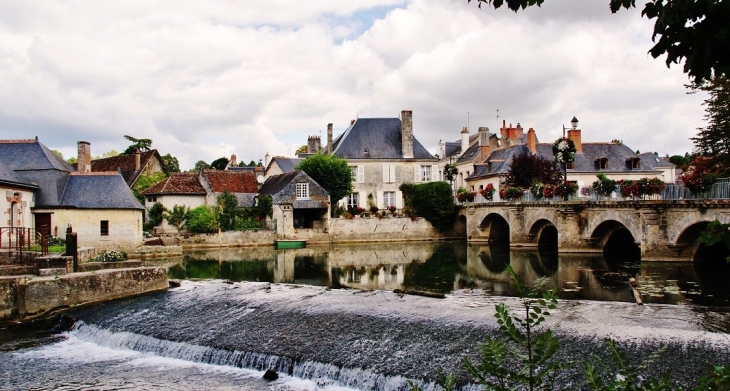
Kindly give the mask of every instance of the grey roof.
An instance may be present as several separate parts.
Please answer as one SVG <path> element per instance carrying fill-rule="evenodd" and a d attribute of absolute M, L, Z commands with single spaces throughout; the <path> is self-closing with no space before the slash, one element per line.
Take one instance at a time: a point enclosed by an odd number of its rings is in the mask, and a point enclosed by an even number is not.
<path fill-rule="evenodd" d="M 43 170 L 53 169 L 68 172 L 75 171 L 73 167 L 66 162 L 41 143 L 37 140 L 6 140 L 0 141 L 0 159 L 11 169 L 16 171 Z"/>
<path fill-rule="evenodd" d="M 582 152 L 576 154 L 573 170 L 577 172 L 611 172 L 616 173 L 643 172 L 652 173 L 655 167 L 645 167 L 641 163 L 639 169 L 632 169 L 627 164 L 627 160 L 640 157 L 634 151 L 624 144 L 618 143 L 582 143 Z M 538 153 L 542 154 L 546 153 L 552 157 L 552 145 L 538 144 Z M 599 170 L 596 166 L 595 160 L 602 158 L 607 158 L 608 168 Z"/>
<path fill-rule="evenodd" d="M 264 194 L 273 195 L 279 192 L 283 189 L 293 180 L 299 175 L 299 171 L 294 171 L 272 176 L 268 178 L 259 190 L 259 194 Z"/>
<path fill-rule="evenodd" d="M 344 134 L 336 139 L 333 154 L 339 157 L 347 159 L 403 159 L 401 132 L 401 120 L 397 118 L 359 118 L 346 130 Z M 432 155 L 413 136 L 413 159 L 437 159 Z"/>
<path fill-rule="evenodd" d="M 304 171 L 296 171 L 269 177 L 260 190 L 258 194 L 264 194 L 271 195 L 274 204 L 292 204 L 294 209 L 313 209 L 328 208 L 328 192 L 322 187 Z M 296 182 L 300 182 L 304 178 L 309 184 L 309 199 L 303 200 L 297 199 L 295 193 L 296 187 Z"/>
<path fill-rule="evenodd" d="M 460 153 L 461 149 L 461 143 L 459 142 L 445 142 L 445 153 L 443 157 L 442 158 L 458 155 Z"/>
<path fill-rule="evenodd" d="M 282 171 L 284 173 L 292 172 L 296 170 L 296 166 L 304 159 L 296 158 L 274 157 L 271 162 L 276 161 L 279 167 Z"/>
<path fill-rule="evenodd" d="M 638 155 L 641 159 L 641 167 L 663 168 L 677 167 L 674 164 L 655 154 L 651 152 L 646 152 Z"/>
<path fill-rule="evenodd" d="M 500 149 L 493 151 L 483 164 L 476 165 L 476 169 L 474 173 L 468 177 L 471 179 L 495 175 L 506 175 L 509 171 L 512 158 L 517 155 L 524 153 L 529 153 L 529 149 L 525 144 L 521 144 Z"/>
<path fill-rule="evenodd" d="M 476 155 L 479 153 L 480 149 L 478 143 L 476 143 L 472 145 L 458 158 L 457 163 L 461 163 L 469 161 L 473 161 Z"/>
<path fill-rule="evenodd" d="M 74 173 L 69 175 L 63 194 L 59 203 L 59 207 L 70 207 L 82 209 L 136 209 L 143 210 L 144 208 L 136 198 L 121 175 L 117 173 Z"/>
<path fill-rule="evenodd" d="M 37 185 L 33 184 L 29 181 L 19 175 L 13 170 L 8 167 L 4 162 L 0 160 L 0 184 L 4 184 L 28 188 L 37 188 Z"/>

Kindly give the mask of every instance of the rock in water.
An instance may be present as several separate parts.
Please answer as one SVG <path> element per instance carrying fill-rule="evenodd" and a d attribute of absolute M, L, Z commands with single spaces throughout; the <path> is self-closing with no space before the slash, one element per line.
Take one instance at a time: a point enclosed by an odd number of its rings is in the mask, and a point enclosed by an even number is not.
<path fill-rule="evenodd" d="M 277 380 L 279 376 L 277 372 L 273 370 L 269 369 L 267 369 L 264 374 L 263 377 L 264 380 L 271 381 Z"/>

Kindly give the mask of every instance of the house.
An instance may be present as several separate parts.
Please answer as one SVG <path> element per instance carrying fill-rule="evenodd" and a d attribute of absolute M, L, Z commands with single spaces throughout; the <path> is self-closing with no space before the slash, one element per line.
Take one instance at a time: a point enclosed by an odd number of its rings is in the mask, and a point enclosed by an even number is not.
<path fill-rule="evenodd" d="M 599 172 L 614 180 L 633 180 L 643 178 L 659 178 L 668 183 L 673 183 L 673 163 L 657 161 L 652 157 L 638 155 L 631 149 L 620 141 L 583 143 L 580 129 L 574 128 L 567 131 L 567 137 L 575 143 L 576 149 L 575 161 L 566 164 L 567 180 L 578 184 L 579 188 L 591 187 Z M 554 159 L 552 148 L 554 143 L 539 143 L 534 129 L 528 129 L 526 140 L 523 140 L 519 123 L 514 133 L 503 125 L 502 130 L 507 129 L 506 138 L 504 132 L 499 140 L 497 148 L 490 147 L 488 157 L 474 167 L 474 173 L 467 178 L 468 188 L 473 191 L 486 187 L 490 183 L 498 189 L 506 177 L 513 157 L 523 153 L 530 153 L 549 159 Z"/>
<path fill-rule="evenodd" d="M 470 135 L 467 127 L 463 127 L 461 133 L 461 141 L 447 142 L 439 141 L 439 171 L 441 180 L 447 180 L 442 173 L 446 164 L 450 164 L 456 167 L 457 171 L 453 184 L 455 188 L 467 187 L 467 183 L 466 179 L 475 172 L 475 165 L 484 161 L 488 156 L 491 150 L 498 149 L 500 142 L 496 135 L 490 133 L 488 127 L 479 127 L 476 135 Z M 507 138 L 502 141 L 502 145 L 516 143 Z M 521 128 L 519 124 L 517 126 L 520 130 L 521 135 Z M 504 135 L 508 134 L 503 130 Z M 512 128 L 514 132 L 517 128 Z"/>
<path fill-rule="evenodd" d="M 6 228 L 0 228 L 0 245 L 4 243 L 9 244 L 8 239 L 12 239 L 16 232 L 15 227 L 33 227 L 33 216 L 30 209 L 33 205 L 34 195 L 39 189 L 38 185 L 24 178 L 10 168 L 0 160 L 0 198 L 0 208 L 3 212 L 4 216 L 0 224 Z"/>
<path fill-rule="evenodd" d="M 142 242 L 142 206 L 135 198 L 124 179 L 118 172 L 99 172 L 77 171 L 36 139 L 25 140 L 0 140 L 0 160 L 5 174 L 4 189 L 13 186 L 22 191 L 13 192 L 10 202 L 11 221 L 15 224 L 19 222 L 39 233 L 62 237 L 67 227 L 71 226 L 78 235 L 78 243 L 82 246 L 92 246 L 102 249 L 132 249 Z M 78 145 L 79 151 L 79 166 L 86 170 L 90 168 L 88 161 L 90 146 L 88 142 L 80 141 Z M 23 216 L 20 220 L 14 216 Z M 34 218 L 25 217 L 32 214 Z"/>
<path fill-rule="evenodd" d="M 329 226 L 329 193 L 303 171 L 294 171 L 269 177 L 259 191 L 259 195 L 270 195 L 273 201 L 272 218 L 277 221 L 277 234 L 286 237 L 295 237 L 298 229 L 312 229 L 326 232 Z"/>
<path fill-rule="evenodd" d="M 272 176 L 293 172 L 299 164 L 304 158 L 289 158 L 281 156 L 274 156 L 271 160 L 266 163 L 265 168 L 264 175 L 267 179 Z"/>
<path fill-rule="evenodd" d="M 326 148 L 321 151 L 346 159 L 352 170 L 353 191 L 346 199 L 333 201 L 348 207 L 367 207 L 369 197 L 378 208 L 387 208 L 393 206 L 399 209 L 403 207 L 402 193 L 399 189 L 400 184 L 408 182 L 417 183 L 435 181 L 439 180 L 438 159 L 429 153 L 414 136 L 412 110 L 403 110 L 399 118 L 360 118 L 351 121 L 350 125 L 338 138 L 332 139 L 332 124 L 328 124 Z M 317 147 L 316 140 L 312 146 Z"/>
<path fill-rule="evenodd" d="M 133 154 L 123 154 L 111 157 L 91 160 L 90 157 L 90 148 L 86 153 L 86 162 L 90 162 L 89 172 L 119 172 L 123 177 L 129 188 L 132 188 L 139 178 L 144 174 L 148 175 L 158 173 L 162 173 L 167 175 L 167 170 L 164 162 L 158 151 L 155 149 L 149 151 L 141 152 L 138 150 Z M 73 165 L 80 171 L 84 171 L 84 169 L 79 168 L 81 163 L 79 161 Z"/>

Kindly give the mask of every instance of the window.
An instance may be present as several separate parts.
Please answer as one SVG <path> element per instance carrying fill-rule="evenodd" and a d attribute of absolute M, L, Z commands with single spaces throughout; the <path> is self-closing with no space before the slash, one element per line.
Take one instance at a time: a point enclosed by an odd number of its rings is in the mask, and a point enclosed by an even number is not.
<path fill-rule="evenodd" d="M 395 192 L 391 191 L 387 191 L 383 193 L 383 204 L 384 208 L 388 208 L 392 206 L 395 207 Z"/>
<path fill-rule="evenodd" d="M 431 181 L 431 166 L 426 166 L 422 165 L 421 167 L 420 165 L 420 181 L 424 182 L 428 182 Z"/>
<path fill-rule="evenodd" d="M 574 163 L 572 160 L 571 162 L 567 162 L 566 165 L 566 169 L 574 169 Z"/>
<path fill-rule="evenodd" d="M 305 199 L 309 199 L 309 183 L 296 183 L 296 199 L 299 200 Z"/>
<path fill-rule="evenodd" d="M 395 173 L 395 166 L 393 165 L 389 165 L 385 164 L 387 165 L 383 165 L 383 183 L 391 183 L 396 182 Z"/>
<path fill-rule="evenodd" d="M 103 236 L 109 236 L 109 223 L 107 220 L 103 220 L 101 221 L 100 222 L 100 235 Z"/>
<path fill-rule="evenodd" d="M 352 182 L 357 182 L 358 168 L 358 166 L 350 166 L 351 172 L 351 176 Z"/>
<path fill-rule="evenodd" d="M 628 169 L 640 169 L 640 163 L 641 159 L 639 158 L 631 158 L 626 160 L 626 164 Z"/>
<path fill-rule="evenodd" d="M 602 170 L 603 169 L 608 169 L 608 159 L 604 157 L 605 158 L 600 158 L 595 160 L 595 165 L 596 169 Z"/>
<path fill-rule="evenodd" d="M 347 201 L 347 208 L 349 209 L 353 209 L 358 207 L 358 205 L 359 193 L 355 192 L 349 195 Z"/>

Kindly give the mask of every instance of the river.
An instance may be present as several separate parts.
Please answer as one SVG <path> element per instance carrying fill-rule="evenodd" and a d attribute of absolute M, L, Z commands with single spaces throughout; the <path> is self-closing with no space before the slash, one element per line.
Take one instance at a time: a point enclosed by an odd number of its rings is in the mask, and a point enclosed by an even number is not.
<path fill-rule="evenodd" d="M 183 261 L 155 261 L 169 267 L 169 277 L 183 279 L 181 288 L 68 311 L 78 322 L 71 332 L 56 331 L 47 324 L 0 329 L 0 371 L 4 374 L 0 389 L 189 390 L 207 389 L 256 390 L 406 390 L 408 378 L 430 390 L 439 370 L 458 373 L 461 387 L 474 390 L 459 361 L 463 355 L 476 362 L 479 344 L 486 335 L 497 335 L 493 306 L 498 302 L 517 307 L 506 268 L 509 264 L 525 282 L 543 277 L 562 299 L 546 325 L 555 329 L 562 342 L 560 359 L 607 359 L 601 340 L 607 336 L 617 340 L 636 362 L 661 345 L 666 349 L 652 368 L 652 375 L 667 371 L 678 384 L 688 386 L 705 370 L 706 362 L 728 364 L 730 321 L 730 272 L 726 264 L 643 263 L 635 259 L 606 259 L 600 255 L 560 255 L 547 251 L 517 251 L 495 246 L 427 242 L 348 245 L 277 251 L 270 248 L 228 249 L 186 252 Z M 583 380 L 580 367 L 563 373 L 559 384 L 579 386 Z M 626 280 L 635 276 L 645 306 L 637 306 Z M 275 369 L 282 376 L 271 384 L 260 379 L 265 369 Z M 393 289 L 421 293 L 444 298 L 394 293 Z"/>

